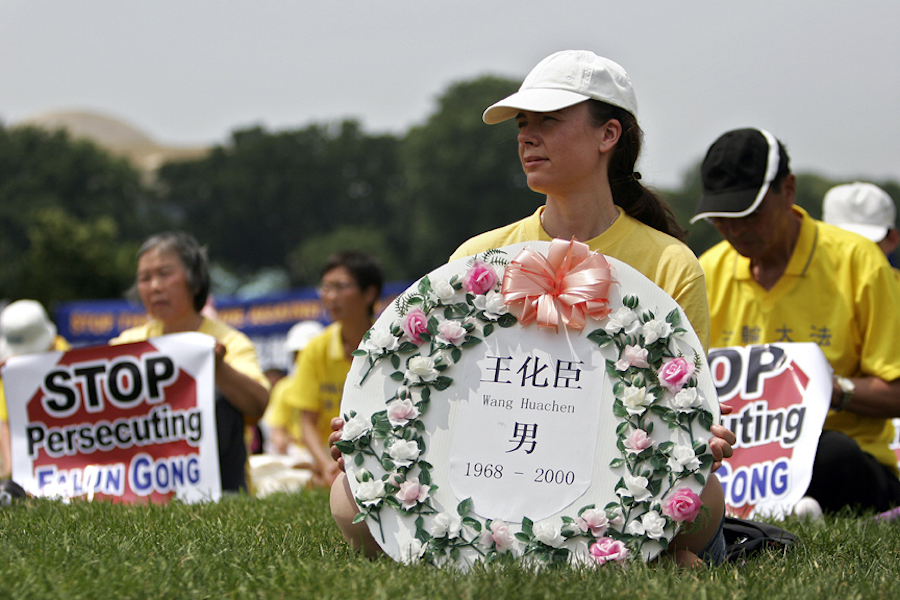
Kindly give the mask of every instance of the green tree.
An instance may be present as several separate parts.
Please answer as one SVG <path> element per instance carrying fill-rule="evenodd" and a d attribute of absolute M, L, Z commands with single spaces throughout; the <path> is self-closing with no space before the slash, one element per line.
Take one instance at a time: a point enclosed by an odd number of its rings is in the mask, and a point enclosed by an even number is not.
<path fill-rule="evenodd" d="M 107 257 L 102 251 L 82 252 L 83 248 L 66 246 L 81 240 L 78 235 L 67 235 L 86 227 L 98 234 L 94 244 L 120 244 L 120 240 L 139 239 L 162 218 L 155 210 L 153 199 L 142 187 L 139 173 L 124 160 L 115 158 L 88 141 L 73 140 L 63 131 L 48 132 L 34 127 L 4 127 L 0 124 L 0 296 L 14 298 L 29 295 L 48 303 L 63 299 L 104 297 L 121 294 L 121 287 L 114 292 L 106 279 Z M 85 278 L 75 287 L 66 284 L 56 288 L 52 276 L 67 277 L 72 258 L 80 253 L 82 259 L 99 261 L 85 267 L 99 275 L 96 279 Z M 51 232 L 61 237 L 52 241 L 54 252 L 47 252 Z M 35 248 L 36 241 L 44 244 L 44 248 Z"/>
<path fill-rule="evenodd" d="M 489 127 L 481 121 L 481 114 L 492 103 L 517 90 L 518 82 L 489 76 L 451 85 L 438 101 L 438 109 L 424 125 L 413 128 L 404 139 L 401 153 L 405 186 L 402 193 L 394 197 L 398 218 L 393 224 L 393 238 L 407 241 L 409 247 L 404 253 L 415 276 L 419 276 L 445 262 L 454 249 L 469 237 L 525 217 L 543 202 L 543 197 L 528 190 L 518 157 L 515 124 L 510 121 Z"/>
<path fill-rule="evenodd" d="M 164 165 L 159 172 L 159 181 L 167 203 L 178 216 L 178 223 L 209 247 L 211 258 L 245 274 L 266 267 L 285 265 L 289 254 L 308 239 L 326 234 L 343 225 L 380 230 L 390 217 L 385 197 L 389 189 L 398 184 L 397 140 L 390 135 L 367 136 L 357 122 L 348 120 L 336 125 L 311 125 L 301 130 L 270 133 L 260 128 L 234 131 L 230 145 L 217 147 L 205 159 Z M 311 282 L 299 279 L 295 284 Z"/>
<path fill-rule="evenodd" d="M 132 284 L 135 278 L 134 258 L 137 247 L 137 242 L 126 243 L 119 240 L 117 224 L 110 216 L 103 216 L 82 220 L 72 216 L 59 206 L 38 210 L 28 228 L 27 233 L 30 244 L 20 261 L 24 276 L 20 278 L 18 286 L 13 289 L 13 296 L 31 298 L 41 301 L 45 306 L 52 307 L 56 302 L 95 298 L 119 298 Z"/>

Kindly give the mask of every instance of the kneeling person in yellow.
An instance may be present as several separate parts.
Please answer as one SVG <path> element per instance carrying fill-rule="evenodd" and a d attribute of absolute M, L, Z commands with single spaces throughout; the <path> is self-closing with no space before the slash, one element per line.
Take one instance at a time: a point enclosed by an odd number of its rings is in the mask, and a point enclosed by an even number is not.
<path fill-rule="evenodd" d="M 309 342 L 325 328 L 317 321 L 308 320 L 297 323 L 289 330 L 285 342 L 285 348 L 289 353 L 295 368 L 291 373 L 281 378 L 273 385 L 267 409 L 263 419 L 268 427 L 269 443 L 272 452 L 276 454 L 288 454 L 292 444 L 299 448 L 305 447 L 302 436 L 301 422 L 299 410 L 288 401 L 288 397 L 293 393 L 296 367 L 300 355 Z"/>
<path fill-rule="evenodd" d="M 224 323 L 204 316 L 200 312 L 206 302 L 210 283 L 206 254 L 193 237 L 183 232 L 159 234 L 148 239 L 138 251 L 137 290 L 146 311 L 151 320 L 144 325 L 126 330 L 110 343 L 117 344 L 142 341 L 165 334 L 192 331 L 208 334 L 216 339 L 215 357 L 216 417 L 221 484 L 223 492 L 248 491 L 246 471 L 247 452 L 243 426 L 255 424 L 262 416 L 268 403 L 269 384 L 259 365 L 254 346 L 244 334 Z"/>
<path fill-rule="evenodd" d="M 0 368 L 7 359 L 13 356 L 49 351 L 64 351 L 71 348 L 65 339 L 58 335 L 56 326 L 49 318 L 43 306 L 35 300 L 21 300 L 10 303 L 0 314 Z M 0 382 L 0 464 L 0 480 L 11 477 L 11 444 L 6 401 L 2 382 Z"/>
<path fill-rule="evenodd" d="M 380 268 L 372 257 L 357 251 L 344 251 L 331 256 L 324 266 L 318 291 L 324 306 L 334 322 L 320 334 L 311 340 L 300 355 L 293 381 L 294 385 L 285 401 L 300 410 L 303 441 L 312 455 L 317 484 L 330 486 L 341 471 L 326 446 L 331 431 L 330 420 L 338 416 L 344 383 L 351 364 L 351 354 L 359 345 L 365 333 L 372 326 L 375 305 L 381 294 L 383 279 Z"/>
<path fill-rule="evenodd" d="M 807 492 L 827 513 L 849 506 L 859 510 L 884 510 L 900 504 L 900 487 L 896 457 L 887 444 L 894 438 L 891 418 L 900 416 L 900 355 L 895 344 L 900 326 L 900 288 L 883 253 L 873 243 L 855 234 L 815 220 L 794 204 L 796 185 L 784 146 L 769 133 L 758 129 L 742 129 L 725 133 L 711 146 L 702 166 L 703 196 L 693 220 L 707 218 L 726 239 L 700 257 L 706 277 L 713 347 L 782 342 L 815 342 L 820 346 L 835 372 L 831 405 L 816 453 L 812 481 Z"/>

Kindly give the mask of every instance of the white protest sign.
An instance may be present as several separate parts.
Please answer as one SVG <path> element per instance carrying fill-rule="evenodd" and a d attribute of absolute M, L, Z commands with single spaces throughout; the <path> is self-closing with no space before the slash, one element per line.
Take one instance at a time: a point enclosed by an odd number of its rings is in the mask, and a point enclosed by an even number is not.
<path fill-rule="evenodd" d="M 580 562 L 612 549 L 647 558 L 657 555 L 688 517 L 672 513 L 673 503 L 688 498 L 695 509 L 712 463 L 709 427 L 719 418 L 716 394 L 700 343 L 677 304 L 655 284 L 623 262 L 607 257 L 614 282 L 604 297 L 590 297 L 608 310 L 591 312 L 581 329 L 560 323 L 557 330 L 547 325 L 556 311 L 545 302 L 550 295 L 566 296 L 571 273 L 598 263 L 582 254 L 554 272 L 543 285 L 556 291 L 534 295 L 538 318 L 533 322 L 500 294 L 501 280 L 522 261 L 555 256 L 571 243 L 559 240 L 514 245 L 444 265 L 412 286 L 385 310 L 363 340 L 346 381 L 341 411 L 347 421 L 339 447 L 344 453 L 351 490 L 375 539 L 395 560 L 419 560 L 465 567 L 505 552 L 543 562 Z"/>
<path fill-rule="evenodd" d="M 132 344 L 102 346 L 13 357 L 7 363 L 2 374 L 7 404 L 12 446 L 13 479 L 27 491 L 37 496 L 102 498 L 120 502 L 152 501 L 165 502 L 174 498 L 187 502 L 214 500 L 221 498 L 214 402 L 214 339 L 201 333 L 179 333 Z"/>
<path fill-rule="evenodd" d="M 786 516 L 804 495 L 810 482 L 818 441 L 829 408 L 832 390 L 832 368 L 816 343 L 779 343 L 712 349 L 708 356 L 710 368 L 721 401 L 733 407 L 735 411 L 722 417 L 722 423 L 736 434 L 733 457 L 725 460 L 717 475 L 722 483 L 729 512 L 742 517 L 757 515 Z"/>

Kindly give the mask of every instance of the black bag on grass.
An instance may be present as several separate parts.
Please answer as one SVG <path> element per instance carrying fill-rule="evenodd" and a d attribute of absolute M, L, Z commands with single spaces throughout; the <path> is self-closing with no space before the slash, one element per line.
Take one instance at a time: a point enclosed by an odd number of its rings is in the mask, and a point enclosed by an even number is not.
<path fill-rule="evenodd" d="M 781 528 L 771 524 L 726 516 L 723 525 L 723 530 L 726 546 L 726 562 L 737 562 L 750 558 L 759 552 L 768 549 L 785 550 L 797 540 L 795 535 Z"/>

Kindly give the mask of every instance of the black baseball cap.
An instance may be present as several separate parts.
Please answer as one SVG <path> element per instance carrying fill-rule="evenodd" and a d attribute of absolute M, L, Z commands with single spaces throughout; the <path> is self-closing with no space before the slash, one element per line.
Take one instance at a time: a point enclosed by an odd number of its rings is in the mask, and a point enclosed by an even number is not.
<path fill-rule="evenodd" d="M 766 194 L 779 169 L 780 154 L 778 140 L 770 133 L 762 129 L 746 128 L 726 132 L 711 145 L 701 167 L 703 194 L 691 222 L 710 217 L 723 217 L 738 218 L 746 216 L 755 211 Z"/>

